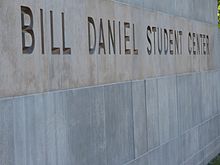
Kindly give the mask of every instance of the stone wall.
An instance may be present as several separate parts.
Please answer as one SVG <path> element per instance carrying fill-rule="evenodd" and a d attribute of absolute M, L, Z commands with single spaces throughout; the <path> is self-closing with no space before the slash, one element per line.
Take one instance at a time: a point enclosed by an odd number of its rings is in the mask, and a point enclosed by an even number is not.
<path fill-rule="evenodd" d="M 0 141 L 0 164 L 9 165 L 23 165 L 27 164 L 46 165 L 54 164 L 61 165 L 147 165 L 159 165 L 163 164 L 168 165 L 194 165 L 206 163 L 220 151 L 220 90 L 219 86 L 220 76 L 220 70 L 199 73 L 192 73 L 162 77 L 95 87 L 45 93 L 26 96 L 9 98 L 0 100 L 0 105 L 1 109 L 0 114 Z"/>
<path fill-rule="evenodd" d="M 162 2 L 153 0 L 147 1 L 131 1 L 122 3 L 117 1 L 105 0 L 77 0 L 53 1 L 47 2 L 43 0 L 39 0 L 37 4 L 29 0 L 15 2 L 8 1 L 0 2 L 2 14 L 0 32 L 2 38 L 0 47 L 1 53 L 0 59 L 2 62 L 0 66 L 0 97 L 16 96 L 51 91 L 107 84 L 135 80 L 142 80 L 149 77 L 154 77 L 167 75 L 206 71 L 220 66 L 215 51 L 216 45 L 216 23 L 207 21 L 217 19 L 215 10 L 216 4 L 216 0 L 211 0 L 208 2 L 203 0 L 195 1 L 167 0 Z M 153 42 L 153 32 L 150 36 L 152 45 L 150 56 L 147 50 L 150 46 L 147 37 L 147 30 L 148 26 L 167 30 L 172 39 L 173 43 L 166 54 L 164 49 L 160 55 L 157 50 L 157 41 Z M 22 43 L 25 42 L 25 46 L 31 45 L 32 39 L 29 32 L 25 31 L 23 24 L 29 25 L 30 19 L 28 13 L 32 12 L 32 16 L 33 27 L 28 27 L 33 30 L 35 44 L 31 54 L 25 53 Z M 196 52 L 196 55 L 189 54 L 188 47 L 188 34 L 191 33 L 190 47 L 192 48 L 193 42 L 192 38 L 193 32 L 204 37 L 203 39 L 198 38 L 200 45 L 200 52 Z M 108 27 L 108 20 L 113 30 L 113 21 L 115 21 L 115 44 L 116 53 L 114 54 L 111 44 L 108 39 L 109 32 Z M 179 47 L 179 51 L 171 55 L 170 50 L 174 50 L 174 35 L 179 33 L 181 31 L 181 42 L 178 36 Z M 95 23 L 96 29 L 96 35 L 93 34 L 93 29 L 91 28 L 90 36 L 88 29 L 88 17 L 92 17 Z M 92 40 L 91 44 L 93 47 L 94 36 L 96 36 L 96 50 L 90 55 L 88 39 Z M 203 52 L 201 42 L 207 40 L 207 35 L 209 39 L 205 46 L 209 45 L 209 51 Z M 71 54 L 65 54 L 65 48 L 71 48 Z M 59 48 L 60 53 L 52 52 L 53 48 Z M 138 55 L 134 54 L 134 49 L 138 49 Z M 22 25 L 21 14 L 25 18 Z M 156 39 L 161 38 L 156 35 L 161 33 L 155 33 Z M 128 48 L 132 53 L 125 53 Z M 99 44 L 103 39 L 106 42 Z M 25 6 L 27 11 L 22 11 Z M 102 20 L 103 29 L 100 25 Z M 26 37 L 22 38 L 23 32 Z M 166 40 L 162 36 L 162 41 Z M 103 48 L 105 43 L 105 52 Z M 61 18 L 63 13 L 64 19 Z M 123 24 L 127 23 L 127 27 Z"/>
<path fill-rule="evenodd" d="M 217 21 L 217 10 L 216 5 L 217 7 L 217 1 L 215 0 L 210 0 L 207 4 L 207 0 L 167 0 L 160 2 L 162 1 L 142 0 L 114 0 L 112 1 L 120 2 L 126 4 L 132 5 L 137 7 L 144 8 L 148 11 L 152 11 L 166 13 L 170 15 L 173 15 L 187 18 L 188 19 L 195 20 L 203 22 L 205 22 L 213 24 L 217 24 L 216 19 Z"/>
<path fill-rule="evenodd" d="M 39 2 L 25 0 L 13 2 L 9 0 L 0 2 L 0 12 L 4 11 L 5 17 L 0 16 L 0 105 L 0 165 L 148 165 L 205 165 L 211 159 L 220 152 L 220 62 L 216 9 L 217 4 L 216 0 L 116 0 L 78 0 L 50 1 L 39 0 Z M 100 16 L 116 18 L 118 14 L 122 18 L 142 23 L 149 15 L 150 21 L 153 25 L 157 15 L 160 25 L 174 26 L 172 20 L 174 20 L 175 27 L 187 26 L 186 29 L 193 29 L 202 32 L 206 32 L 212 36 L 212 53 L 208 56 L 187 56 L 183 58 L 176 56 L 174 62 L 169 55 L 158 60 L 158 56 L 135 59 L 135 57 L 112 57 L 95 54 L 94 56 L 90 56 L 83 46 L 87 41 L 78 39 L 85 36 L 79 26 L 71 32 L 77 36 L 79 43 L 73 47 L 78 51 L 69 57 L 48 55 L 42 55 L 38 49 L 33 55 L 27 56 L 17 51 L 21 49 L 20 40 L 20 29 L 15 30 L 6 27 L 10 25 L 19 26 L 20 15 L 14 14 L 19 11 L 21 5 L 31 6 L 35 14 L 39 12 L 38 9 L 42 7 L 46 8 L 47 12 L 51 9 L 70 11 L 75 10 L 67 19 L 73 19 L 83 26 L 87 25 L 84 21 L 88 15 L 93 15 L 96 19 Z M 68 36 L 68 42 L 73 43 L 72 37 Z M 15 44 L 14 48 L 6 43 Z M 105 11 L 106 15 L 99 15 Z M 141 52 L 140 56 L 146 54 Z M 5 41 L 7 36 L 11 36 Z"/>

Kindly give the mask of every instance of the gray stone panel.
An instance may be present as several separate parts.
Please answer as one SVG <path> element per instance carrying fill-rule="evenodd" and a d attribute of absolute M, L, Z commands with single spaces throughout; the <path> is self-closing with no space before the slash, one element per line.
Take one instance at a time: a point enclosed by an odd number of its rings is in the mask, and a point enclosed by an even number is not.
<path fill-rule="evenodd" d="M 220 124 L 220 116 L 218 114 L 217 119 L 217 123 L 218 121 L 217 126 L 219 126 Z M 218 132 L 218 136 L 220 136 L 220 127 L 217 128 Z"/>
<path fill-rule="evenodd" d="M 203 161 L 197 164 L 198 165 L 205 165 Z"/>
<path fill-rule="evenodd" d="M 220 114 L 220 88 L 217 86 L 216 91 L 217 89 L 217 106 L 218 112 L 216 113 Z M 217 74 L 217 77 L 216 80 L 217 78 L 216 83 L 218 86 L 218 82 L 220 82 L 220 71 L 218 70 L 216 74 Z"/>
<path fill-rule="evenodd" d="M 133 5 L 139 7 L 143 6 L 144 4 L 144 0 L 119 0 L 117 1 L 125 4 Z"/>
<path fill-rule="evenodd" d="M 35 95 L 17 98 L 12 100 L 14 104 L 14 124 L 15 148 L 14 153 L 15 155 L 16 165 L 30 164 L 31 165 L 37 165 L 39 164 L 44 165 L 53 163 L 56 164 L 56 159 L 57 157 L 56 152 L 58 152 L 58 149 L 56 145 L 56 141 L 55 126 L 56 128 L 55 120 L 52 119 L 55 113 L 50 113 L 51 109 L 48 105 L 53 105 L 53 102 L 49 102 L 47 98 L 40 94 L 41 95 Z"/>
<path fill-rule="evenodd" d="M 57 139 L 58 146 L 62 146 L 62 141 L 64 138 L 67 142 L 64 144 L 67 148 L 66 151 L 70 156 L 70 164 L 76 164 L 89 165 L 87 164 L 96 165 L 106 165 L 106 154 L 105 150 L 106 146 L 105 139 L 105 118 L 104 95 L 104 90 L 102 86 L 98 88 L 88 88 L 86 89 L 69 91 L 64 93 L 62 99 L 62 94 L 58 96 L 61 102 L 63 101 L 63 109 L 59 108 L 55 108 L 58 116 L 56 123 L 58 126 L 65 126 L 56 131 L 58 140 Z M 64 122 L 58 120 L 62 120 L 58 114 L 62 114 L 60 113 L 64 113 Z M 59 102 L 55 96 L 56 104 L 54 105 L 60 106 Z M 61 155 L 60 161 L 66 161 Z M 65 147 L 63 154 L 61 149 L 62 156 L 65 153 Z"/>
<path fill-rule="evenodd" d="M 185 161 L 190 158 L 193 154 L 198 152 L 199 150 L 199 139 L 200 137 L 198 135 L 198 128 L 196 128 L 198 127 L 194 128 L 189 131 L 188 131 L 184 134 L 178 138 L 178 143 L 179 147 L 178 145 L 179 157 L 179 162 L 181 163 Z"/>
<path fill-rule="evenodd" d="M 126 165 L 159 165 L 163 164 L 168 165 L 175 165 L 179 164 L 178 161 L 178 142 L 177 140 L 173 140 L 168 143 L 161 146 L 147 153 L 136 160 Z"/>
<path fill-rule="evenodd" d="M 216 8 L 217 4 L 215 0 L 210 0 L 209 3 L 205 0 L 194 0 L 192 1 L 188 1 L 189 4 L 193 6 L 193 10 L 189 13 L 188 13 L 190 17 L 190 13 L 191 14 L 193 19 L 197 19 L 201 21 L 204 21 L 209 22 L 215 24 L 216 24 L 216 15 L 214 13 L 216 12 Z"/>
<path fill-rule="evenodd" d="M 214 24 L 217 24 L 216 19 L 217 21 L 216 12 L 217 14 L 217 10 L 216 8 L 217 4 L 216 0 L 209 0 L 207 3 L 207 0 L 166 0 L 162 1 L 148 0 L 135 0 L 134 2 L 131 0 L 116 0 L 119 2 L 125 3 L 131 5 L 135 5 L 140 7 L 144 6 L 147 10 L 154 11 L 158 11 L 166 13 L 172 15 L 174 15 L 188 18 L 189 19 L 193 19 Z"/>
<path fill-rule="evenodd" d="M 13 165 L 15 164 L 14 155 L 14 148 L 15 150 L 14 143 L 14 135 L 13 114 L 13 102 L 9 100 L 1 100 L 0 103 L 0 164 L 5 165 Z"/>
<path fill-rule="evenodd" d="M 192 82 L 191 86 L 190 90 L 191 88 L 192 98 L 192 125 L 195 126 L 201 122 L 202 120 L 202 115 L 201 111 L 202 107 L 202 97 L 201 78 L 201 74 L 199 73 L 193 73 L 192 76 Z"/>
<path fill-rule="evenodd" d="M 187 130 L 195 126 L 201 122 L 202 120 L 202 109 L 204 109 L 204 107 L 202 107 L 202 88 L 201 77 L 200 73 L 195 73 L 191 74 L 177 75 L 177 86 L 178 112 L 179 132 L 179 133 L 183 133 Z"/>
<path fill-rule="evenodd" d="M 197 153 L 190 158 L 189 160 L 185 161 L 184 165 L 198 165 L 198 163 L 201 163 L 204 158 L 204 152 L 202 151 L 198 153 Z"/>
<path fill-rule="evenodd" d="M 69 91 L 64 93 L 65 92 L 54 93 L 52 99 L 53 97 L 55 115 L 53 120 L 54 120 L 56 127 L 55 133 L 57 149 L 56 159 L 58 164 L 72 164 L 72 162 L 76 163 L 74 162 L 85 164 L 83 161 L 88 158 L 82 159 L 81 163 L 77 158 L 79 157 L 78 153 L 80 153 L 83 149 L 84 151 L 84 147 L 79 147 L 76 145 L 74 146 L 75 143 L 79 142 L 79 139 L 76 137 L 77 135 L 82 136 L 81 132 L 74 131 L 76 132 L 75 136 L 71 136 L 74 129 L 81 128 L 83 133 L 82 123 L 79 123 L 78 128 L 75 124 L 74 126 L 75 121 L 73 119 L 70 123 L 68 120 L 68 111 L 73 113 L 75 112 L 77 108 L 76 106 L 68 107 L 65 105 L 73 103 L 72 99 L 73 99 L 72 95 L 69 94 L 74 92 L 73 91 Z M 72 144 L 69 140 L 69 137 L 73 139 Z M 87 111 L 83 109 L 81 110 L 83 116 L 83 111 Z M 77 115 L 73 116 L 69 116 L 70 117 L 75 118 Z M 84 125 L 87 125 L 86 121 Z M 82 140 L 85 137 L 81 137 Z M 76 152 L 77 149 L 80 152 Z M 89 147 L 87 144 L 88 149 L 89 151 Z M 70 97 L 65 97 L 65 96 L 69 96 Z M 76 100 L 75 98 L 74 101 Z"/>
<path fill-rule="evenodd" d="M 192 85 L 192 76 L 191 74 L 188 74 L 184 75 L 178 75 L 177 78 L 177 104 L 178 114 L 179 132 L 180 134 L 185 133 L 183 132 L 191 128 L 193 124 L 192 119 L 193 121 L 192 113 L 193 109 L 192 108 L 192 90 L 190 89 L 194 88 L 190 85 Z"/>
<path fill-rule="evenodd" d="M 43 96 L 45 103 L 45 115 L 46 119 L 45 124 L 46 122 L 45 129 L 46 129 L 45 133 L 45 137 L 46 141 L 45 140 L 46 152 L 46 164 L 56 164 L 56 160 L 57 156 L 56 152 L 57 148 L 56 127 L 56 115 L 54 98 L 54 94 L 52 93 L 48 93 Z M 25 97 L 24 102 L 26 102 L 27 98 L 26 99 Z M 43 97 L 41 96 L 39 95 L 39 97 Z"/>
<path fill-rule="evenodd" d="M 13 107 L 14 125 L 14 147 L 15 165 L 26 165 L 26 129 L 26 120 L 25 122 L 26 117 L 24 105 L 24 98 L 22 97 L 17 99 L 16 98 L 13 102 L 14 108 Z"/>
<path fill-rule="evenodd" d="M 24 102 L 25 112 L 25 120 L 26 122 L 25 126 L 26 134 L 25 133 L 26 139 L 26 162 L 27 164 L 34 165 L 34 162 L 36 162 L 37 156 L 36 158 L 37 150 L 35 150 L 35 149 L 38 144 L 36 144 L 36 135 L 38 130 L 36 129 L 38 122 L 36 119 L 38 116 L 35 115 L 36 112 L 35 107 L 36 106 L 35 101 L 35 97 L 33 96 L 29 96 L 31 97 L 26 97 Z"/>
<path fill-rule="evenodd" d="M 220 150 L 219 151 L 220 147 L 219 138 L 217 139 L 212 142 L 204 149 L 204 154 L 205 152 L 204 157 L 204 161 L 202 162 L 206 165 L 207 164 L 214 158 L 218 155 Z"/>
<path fill-rule="evenodd" d="M 218 117 L 215 117 L 210 120 L 209 121 L 209 142 L 211 142 L 217 138 L 218 136 L 218 126 L 219 128 L 218 121 Z"/>
<path fill-rule="evenodd" d="M 28 146 L 27 151 L 29 151 L 29 164 L 38 165 L 45 165 L 47 164 L 46 159 L 46 153 L 47 153 L 45 144 L 46 140 L 46 134 L 45 136 L 46 128 L 46 116 L 45 114 L 47 110 L 45 104 L 43 95 L 34 95 L 30 97 L 29 96 L 29 100 L 26 96 L 24 101 L 26 116 L 26 137 L 28 137 Z M 48 140 L 50 140 L 50 136 Z M 55 149 L 58 150 L 58 148 Z M 55 152 L 57 151 L 52 151 Z"/>
<path fill-rule="evenodd" d="M 220 29 L 218 29 L 216 33 L 217 33 L 218 36 L 217 43 L 214 43 L 218 45 L 220 44 Z M 220 47 L 218 46 L 215 47 L 217 52 L 218 54 L 220 51 Z"/>
<path fill-rule="evenodd" d="M 21 165 L 25 164 L 32 165 L 44 165 L 55 164 L 59 165 L 63 164 L 68 165 L 76 164 L 85 165 L 89 164 L 98 165 L 106 165 L 105 125 L 104 92 L 103 86 L 98 88 L 90 88 L 86 89 L 51 93 L 36 95 L 20 98 L 14 100 L 15 126 L 15 160 L 17 160 L 16 165 Z"/>
<path fill-rule="evenodd" d="M 208 161 L 209 161 L 218 154 L 220 153 L 216 153 L 217 148 L 219 148 L 220 144 L 219 145 L 219 140 L 217 139 L 215 139 L 211 141 L 210 142 L 205 148 L 204 151 L 204 158 L 209 159 Z"/>
<path fill-rule="evenodd" d="M 202 90 L 202 115 L 203 121 L 206 120 L 212 116 L 212 111 L 211 107 L 212 97 L 210 91 L 210 81 L 211 83 L 210 77 L 208 73 L 209 72 L 205 72 L 201 73 Z"/>
<path fill-rule="evenodd" d="M 146 154 L 137 159 L 127 164 L 124 165 L 148 165 L 148 154 Z"/>
<path fill-rule="evenodd" d="M 217 81 L 217 73 L 212 71 L 208 72 L 204 72 L 201 74 L 202 90 L 202 115 L 203 121 L 208 119 L 214 115 L 218 112 L 217 108 L 218 100 L 218 95 L 217 91 L 219 91 L 215 89 L 219 88 L 216 86 L 218 82 Z"/>
<path fill-rule="evenodd" d="M 160 142 L 159 131 L 159 119 L 158 102 L 158 88 L 157 79 L 150 79 L 146 80 L 146 99 L 147 117 L 147 123 L 148 139 L 148 146 L 149 150 L 155 147 L 159 146 Z"/>
<path fill-rule="evenodd" d="M 194 165 L 207 163 L 211 159 L 220 151 L 220 129 L 219 102 L 218 104 L 219 94 L 218 83 L 219 75 L 219 71 L 210 71 L 202 74 L 198 73 L 182 75 L 175 76 L 171 76 L 156 78 L 150 78 L 146 80 L 129 82 L 96 87 L 92 87 L 74 90 L 59 91 L 5 99 L 0 99 L 0 164 L 7 165 L 78 165 L 159 165 L 163 164 L 168 165 Z M 207 101 L 208 105 L 202 104 L 202 101 Z M 179 134 L 177 129 L 180 129 Z M 211 111 L 206 112 L 207 109 Z"/>
<path fill-rule="evenodd" d="M 200 126 L 199 125 L 198 131 L 199 141 L 199 145 L 200 149 L 204 148 L 209 142 L 209 136 L 210 138 L 209 133 L 209 122 L 205 122 L 205 123 Z"/>
<path fill-rule="evenodd" d="M 132 90 L 131 83 L 122 83 L 120 84 L 110 85 L 104 87 L 105 109 L 105 120 L 106 130 L 107 160 L 107 164 L 110 165 L 121 164 L 125 163 L 134 159 L 134 139 L 133 122 L 132 99 Z"/>
<path fill-rule="evenodd" d="M 144 7 L 147 8 L 163 12 L 168 13 L 174 13 L 175 5 L 174 1 L 171 0 L 161 1 L 159 4 L 158 1 L 146 0 L 144 0 Z"/>
<path fill-rule="evenodd" d="M 134 81 L 136 82 L 132 82 L 132 95 L 133 105 L 134 123 L 134 130 L 135 148 L 135 157 L 137 157 L 147 152 L 148 148 L 148 143 L 147 124 L 147 112 L 145 102 L 145 81 Z M 149 136 L 151 136 L 150 134 Z"/>
<path fill-rule="evenodd" d="M 162 144 L 167 142 L 178 135 L 178 129 L 177 110 L 177 105 L 176 86 L 176 76 L 169 76 L 167 77 L 159 78 L 158 81 L 158 90 L 159 118 L 159 125 L 160 143 Z"/>
<path fill-rule="evenodd" d="M 160 156 L 161 152 L 160 154 L 160 148 L 158 148 L 154 150 L 150 152 L 149 152 L 148 157 L 147 161 L 148 159 L 148 164 L 151 165 L 151 164 L 154 165 L 160 165 L 161 159 L 161 154 Z M 143 165 L 145 165 L 144 163 Z"/>
<path fill-rule="evenodd" d="M 178 150 L 179 151 L 178 141 L 179 140 L 175 139 L 171 141 L 170 142 L 165 144 L 160 147 L 160 164 L 172 165 L 176 165 L 179 164 L 178 161 L 179 154 Z"/>
<path fill-rule="evenodd" d="M 219 54 L 220 50 L 219 44 L 220 46 L 220 32 L 219 28 L 216 27 L 216 29 L 214 29 L 214 33 L 213 35 L 217 37 L 214 38 L 214 42 L 213 44 L 214 48 L 213 52 L 214 50 L 214 60 L 213 62 L 215 67 L 213 69 L 217 68 L 218 70 L 220 67 L 220 58 Z"/>
<path fill-rule="evenodd" d="M 211 106 L 212 110 L 212 116 L 216 115 L 218 112 L 218 101 L 219 103 L 218 96 L 218 90 L 219 86 L 218 75 L 219 72 L 214 70 L 210 72 L 209 73 L 211 77 L 210 80 L 211 78 L 211 85 L 210 85 L 211 87 L 210 92 L 212 96 L 212 108 Z"/>

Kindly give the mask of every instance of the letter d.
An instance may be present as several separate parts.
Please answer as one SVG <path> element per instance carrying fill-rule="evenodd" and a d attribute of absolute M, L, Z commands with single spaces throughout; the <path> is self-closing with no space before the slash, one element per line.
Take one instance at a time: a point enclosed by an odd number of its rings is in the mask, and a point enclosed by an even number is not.
<path fill-rule="evenodd" d="M 21 6 L 21 20 L 22 36 L 22 48 L 23 54 L 31 54 L 33 52 L 35 44 L 35 39 L 33 29 L 33 16 L 32 12 L 30 8 L 25 6 Z M 30 46 L 27 46 L 26 44 L 26 40 L 25 33 L 27 33 L 31 36 L 32 42 Z M 30 18 L 30 24 L 28 25 L 25 24 L 24 17 L 25 14 L 29 16 Z"/>
<path fill-rule="evenodd" d="M 94 21 L 92 17 L 88 17 L 88 38 L 89 48 L 89 52 L 90 54 L 94 54 L 96 46 L 96 30 Z M 94 43 L 92 47 L 91 43 L 91 25 L 93 27 L 94 33 L 94 42 L 93 40 Z"/>

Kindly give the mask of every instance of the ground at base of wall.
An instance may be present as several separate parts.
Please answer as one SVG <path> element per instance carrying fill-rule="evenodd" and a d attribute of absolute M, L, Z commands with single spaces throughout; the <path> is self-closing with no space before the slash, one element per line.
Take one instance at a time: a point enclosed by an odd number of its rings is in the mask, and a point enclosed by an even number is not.
<path fill-rule="evenodd" d="M 208 165 L 220 165 L 220 154 L 218 154 L 218 156 L 213 159 Z"/>

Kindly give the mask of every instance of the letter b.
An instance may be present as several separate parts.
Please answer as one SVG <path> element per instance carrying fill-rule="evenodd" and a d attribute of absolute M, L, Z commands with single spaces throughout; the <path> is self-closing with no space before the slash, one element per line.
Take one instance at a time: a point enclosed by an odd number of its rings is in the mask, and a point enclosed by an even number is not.
<path fill-rule="evenodd" d="M 33 16 L 32 12 L 30 8 L 25 6 L 21 6 L 21 20 L 22 36 L 22 48 L 23 54 L 31 54 L 33 52 L 35 44 L 35 39 L 33 29 Z M 32 39 L 31 45 L 29 46 L 26 45 L 26 40 L 25 33 L 28 33 L 31 37 L 31 41 Z M 25 24 L 25 22 L 24 18 L 25 14 L 29 16 L 30 18 L 30 24 L 28 25 Z"/>

